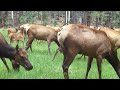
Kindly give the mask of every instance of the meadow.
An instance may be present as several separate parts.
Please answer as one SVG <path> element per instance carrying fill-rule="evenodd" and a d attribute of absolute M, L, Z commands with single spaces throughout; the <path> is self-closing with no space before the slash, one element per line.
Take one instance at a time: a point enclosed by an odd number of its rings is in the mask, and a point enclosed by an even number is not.
<path fill-rule="evenodd" d="M 29 71 L 27 71 L 22 67 L 20 67 L 20 71 L 18 72 L 14 71 L 12 67 L 11 63 L 9 59 L 6 59 L 8 65 L 11 71 L 12 72 L 8 73 L 6 68 L 1 59 L 0 62 L 0 79 L 64 79 L 62 69 L 63 56 L 62 53 L 59 52 L 54 60 L 52 61 L 53 56 L 57 48 L 57 45 L 53 42 L 52 41 L 51 48 L 51 53 L 52 54 L 48 55 L 48 49 L 47 42 L 43 41 L 39 41 L 39 44 L 38 41 L 34 40 L 32 45 L 33 51 L 32 53 L 30 50 L 31 49 L 28 49 L 29 59 L 32 65 L 33 65 L 33 69 Z M 69 68 L 69 75 L 70 79 L 84 79 L 87 67 L 87 56 L 85 60 L 83 56 L 80 60 L 80 57 L 81 55 L 78 54 Z M 105 58 L 104 60 L 103 58 L 102 67 L 102 79 L 118 79 L 118 77 L 116 73 L 112 67 Z M 88 76 L 88 79 L 98 79 L 98 73 L 97 66 L 95 58 L 93 62 L 92 61 L 92 66 Z M 5 30 L 0 30 L 0 31 L 4 36 L 5 38 L 8 42 L 9 44 L 9 39 L 7 35 L 7 31 Z M 118 51 L 118 56 L 120 59 L 120 48 Z M 13 47 L 17 46 L 16 45 L 16 42 L 14 42 Z M 20 41 L 20 47 L 22 47 L 22 43 Z M 26 42 L 25 43 L 26 45 Z"/>

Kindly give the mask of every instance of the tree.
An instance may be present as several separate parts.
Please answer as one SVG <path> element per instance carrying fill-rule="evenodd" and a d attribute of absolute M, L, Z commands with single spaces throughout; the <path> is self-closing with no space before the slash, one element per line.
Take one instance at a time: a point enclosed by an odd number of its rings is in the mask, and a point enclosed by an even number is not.
<path fill-rule="evenodd" d="M 5 26 L 5 22 L 8 15 L 8 11 L 0 11 L 0 18 L 1 16 L 0 21 L 1 19 L 0 23 L 0 27 L 4 27 Z"/>

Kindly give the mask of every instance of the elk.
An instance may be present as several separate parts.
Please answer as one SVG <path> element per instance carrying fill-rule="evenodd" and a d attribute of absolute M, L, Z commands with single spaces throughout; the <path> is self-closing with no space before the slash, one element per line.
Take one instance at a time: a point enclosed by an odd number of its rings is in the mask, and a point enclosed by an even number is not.
<path fill-rule="evenodd" d="M 53 29 L 57 32 L 59 32 L 61 29 L 61 27 L 57 26 L 53 26 L 47 25 L 45 26 Z"/>
<path fill-rule="evenodd" d="M 10 45 L 12 45 L 14 41 L 16 41 L 18 45 L 20 40 L 23 44 L 24 47 L 24 37 L 25 37 L 23 29 L 22 28 L 19 32 L 15 33 L 10 33 L 9 38 L 10 36 Z"/>
<path fill-rule="evenodd" d="M 27 36 L 27 32 L 28 30 L 31 26 L 31 24 L 27 23 L 28 24 L 24 24 L 19 27 L 21 31 L 22 29 L 23 31 L 25 36 L 24 39 L 25 40 Z"/>
<path fill-rule="evenodd" d="M 16 33 L 17 32 L 17 28 L 9 28 L 7 29 L 8 31 L 7 37 L 8 35 L 9 37 L 10 33 Z"/>
<path fill-rule="evenodd" d="M 105 32 L 109 38 L 115 51 L 119 48 L 120 48 L 120 32 L 106 27 L 98 27 L 97 30 Z"/>
<path fill-rule="evenodd" d="M 14 70 L 19 69 L 19 67 L 20 65 L 24 67 L 25 69 L 29 71 L 29 69 L 30 71 L 33 67 L 30 62 L 28 58 L 28 56 L 25 48 L 19 48 L 18 44 L 17 46 L 16 44 L 16 48 L 10 46 L 7 42 L 2 34 L 0 32 L 0 57 L 5 65 L 9 73 L 9 71 L 10 71 L 5 59 L 5 58 L 9 58 L 12 63 L 13 68 Z"/>
<path fill-rule="evenodd" d="M 120 41 L 119 40 L 120 36 L 119 38 L 120 32 L 119 31 L 106 27 L 99 27 L 96 29 L 104 32 L 105 32 L 110 40 L 113 50 L 114 54 L 113 52 L 114 58 L 115 56 L 118 61 L 117 54 L 117 50 L 120 46 L 120 42 L 119 44 Z M 88 60 L 87 70 L 85 78 L 87 79 L 89 70 L 90 70 L 92 61 L 94 60 L 89 58 L 91 57 L 87 57 L 91 60 Z M 117 63 L 114 62 L 115 66 L 117 66 Z"/>
<path fill-rule="evenodd" d="M 29 46 L 31 50 L 32 52 L 32 50 L 31 46 L 34 39 L 40 40 L 44 40 L 47 41 L 48 45 L 48 54 L 50 54 L 50 46 L 52 41 L 55 41 L 59 47 L 59 44 L 57 40 L 57 32 L 59 32 L 54 30 L 54 29 L 41 25 L 37 24 L 31 24 L 31 26 L 28 31 L 27 33 L 28 37 L 28 40 L 26 44 L 28 50 Z"/>
<path fill-rule="evenodd" d="M 102 59 L 105 58 L 106 58 L 111 65 L 112 65 L 118 76 L 120 79 L 120 63 L 118 59 L 116 54 L 112 48 L 112 46 L 110 40 L 107 36 L 103 31 L 98 31 L 89 27 L 83 25 L 75 24 L 68 24 L 70 25 L 65 25 L 59 33 L 58 31 L 57 38 L 59 43 L 62 49 L 64 58 L 62 66 L 63 70 L 64 77 L 65 79 L 69 79 L 68 70 L 70 65 L 73 61 L 75 57 L 78 53 L 85 55 L 89 57 L 88 62 L 92 60 L 94 58 L 96 58 L 97 64 L 99 75 L 99 79 L 101 79 L 101 71 L 102 73 L 101 67 Z M 89 70 L 91 69 L 89 68 L 88 68 Z"/>

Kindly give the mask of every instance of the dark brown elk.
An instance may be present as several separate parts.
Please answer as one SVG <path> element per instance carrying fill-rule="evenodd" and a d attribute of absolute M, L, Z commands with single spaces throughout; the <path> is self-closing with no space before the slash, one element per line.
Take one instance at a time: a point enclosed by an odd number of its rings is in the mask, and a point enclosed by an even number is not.
<path fill-rule="evenodd" d="M 7 64 L 5 60 L 5 58 L 9 58 L 12 63 L 13 68 L 15 69 L 19 69 L 19 65 L 23 66 L 26 70 L 31 70 L 33 67 L 30 62 L 28 58 L 28 56 L 25 48 L 19 48 L 17 44 L 16 48 L 11 47 L 7 42 L 2 34 L 0 32 L 0 57 L 5 65 L 8 71 L 9 71 L 8 65 Z"/>
<path fill-rule="evenodd" d="M 32 50 L 31 46 L 34 39 L 40 40 L 44 40 L 47 41 L 48 45 L 48 54 L 50 54 L 50 46 L 52 41 L 55 41 L 59 47 L 59 44 L 57 40 L 57 35 L 58 31 L 56 31 L 53 29 L 42 25 L 36 24 L 32 24 L 28 31 L 27 32 L 28 36 L 28 40 L 26 45 L 28 50 L 29 46 L 31 48 L 31 52 Z"/>
<path fill-rule="evenodd" d="M 109 39 L 106 34 L 102 31 L 98 31 L 96 30 L 83 25 L 75 24 L 70 24 L 63 27 L 63 28 L 58 34 L 57 38 L 60 45 L 62 49 L 64 57 L 63 63 L 62 68 L 63 66 L 63 71 L 64 77 L 65 79 L 69 79 L 68 70 L 70 65 L 73 61 L 75 57 L 78 53 L 88 56 L 89 56 L 89 60 L 93 60 L 91 59 L 96 58 L 98 69 L 99 74 L 99 78 L 101 78 L 101 67 L 102 59 L 105 58 L 106 58 L 113 67 L 114 68 L 116 72 L 120 79 L 120 63 L 118 59 L 113 49 L 112 51 L 112 46 Z"/>

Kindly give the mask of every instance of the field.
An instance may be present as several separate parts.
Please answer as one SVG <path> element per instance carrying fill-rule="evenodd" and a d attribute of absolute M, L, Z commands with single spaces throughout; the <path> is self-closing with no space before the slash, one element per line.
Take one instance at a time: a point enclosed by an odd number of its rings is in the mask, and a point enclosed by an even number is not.
<path fill-rule="evenodd" d="M 27 71 L 22 67 L 20 67 L 20 71 L 19 72 L 15 72 L 12 68 L 11 63 L 9 59 L 6 59 L 6 60 L 11 71 L 12 72 L 8 73 L 6 68 L 2 61 L 0 59 L 0 79 L 64 79 L 62 71 L 62 67 L 63 55 L 60 53 L 58 53 L 54 61 L 52 61 L 52 59 L 56 49 L 57 49 L 57 45 L 53 42 L 51 45 L 51 53 L 52 54 L 48 55 L 48 51 L 47 42 L 42 41 L 41 40 L 39 44 L 36 40 L 35 40 L 32 45 L 33 51 L 32 53 L 29 48 L 29 51 L 28 49 L 29 59 L 30 61 L 33 66 L 33 69 L 31 71 Z M 83 58 L 81 59 L 80 60 L 80 55 L 77 55 L 70 67 L 69 69 L 69 73 L 70 79 L 84 79 L 87 67 L 87 60 Z M 105 79 L 118 79 L 118 77 L 116 73 L 110 64 L 104 59 L 102 63 L 102 78 Z M 92 64 L 91 70 L 90 70 L 89 74 L 88 79 L 98 79 L 98 74 L 96 60 L 94 60 Z M 9 44 L 9 38 L 7 36 L 7 31 L 5 30 L 0 30 L 0 31 L 5 37 Z M 120 57 L 120 50 L 118 50 L 118 57 Z M 16 43 L 15 41 L 13 46 L 15 47 Z M 19 46 L 22 47 L 22 44 Z"/>

